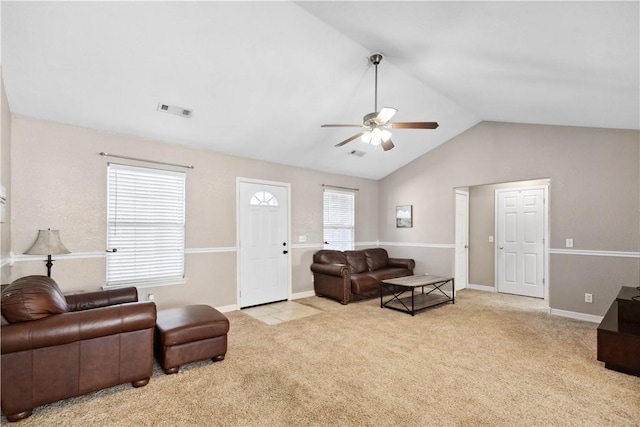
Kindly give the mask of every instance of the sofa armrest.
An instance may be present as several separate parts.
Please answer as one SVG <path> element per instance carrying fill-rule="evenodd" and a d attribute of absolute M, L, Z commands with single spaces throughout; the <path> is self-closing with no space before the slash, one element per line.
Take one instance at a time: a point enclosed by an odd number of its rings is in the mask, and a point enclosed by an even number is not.
<path fill-rule="evenodd" d="M 388 266 L 391 267 L 404 268 L 410 270 L 413 274 L 413 270 L 415 269 L 415 262 L 413 259 L 397 258 L 389 258 L 388 261 Z"/>
<path fill-rule="evenodd" d="M 312 263 L 311 268 L 314 275 L 314 288 L 316 295 L 328 297 L 338 300 L 341 304 L 348 304 L 351 294 L 351 275 L 346 265 L 342 264 L 330 264 Z"/>
<path fill-rule="evenodd" d="M 311 266 L 311 271 L 314 273 L 322 274 L 339 277 L 346 277 L 349 273 L 347 266 L 343 264 L 330 264 L 313 263 Z"/>
<path fill-rule="evenodd" d="M 81 311 L 125 303 L 138 302 L 137 288 L 133 287 L 124 288 L 110 289 L 92 292 L 65 295 L 69 311 Z"/>
<path fill-rule="evenodd" d="M 0 340 L 2 354 L 67 344 L 74 342 L 145 329 L 154 328 L 156 321 L 156 305 L 152 302 L 139 302 L 141 303 L 122 304 L 82 311 L 70 312 L 52 315 L 38 320 L 14 323 L 2 326 Z"/>

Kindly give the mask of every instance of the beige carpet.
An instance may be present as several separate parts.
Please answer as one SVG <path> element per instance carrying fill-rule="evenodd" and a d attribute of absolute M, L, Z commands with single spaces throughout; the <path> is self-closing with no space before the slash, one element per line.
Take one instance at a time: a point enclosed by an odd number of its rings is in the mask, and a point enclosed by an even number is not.
<path fill-rule="evenodd" d="M 296 301 L 324 311 L 319 314 L 270 326 L 241 312 L 227 313 L 231 323 L 227 358 L 220 363 L 200 362 L 186 366 L 178 375 L 166 376 L 157 368 L 148 386 L 138 389 L 125 385 L 37 408 L 31 418 L 19 423 L 20 427 L 64 425 L 83 426 L 274 426 L 423 425 L 446 426 L 640 426 L 640 378 L 607 370 L 596 359 L 596 325 L 548 315 L 543 302 L 533 299 L 469 290 L 460 291 L 455 305 L 446 305 L 412 316 L 381 308 L 377 299 L 344 306 L 322 298 L 309 298 Z"/>

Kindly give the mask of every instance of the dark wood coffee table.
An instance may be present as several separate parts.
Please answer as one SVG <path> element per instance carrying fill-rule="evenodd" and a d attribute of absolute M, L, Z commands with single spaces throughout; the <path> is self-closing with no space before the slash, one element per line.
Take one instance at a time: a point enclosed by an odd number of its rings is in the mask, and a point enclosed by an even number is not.
<path fill-rule="evenodd" d="M 450 302 L 455 305 L 455 289 L 454 278 L 429 275 L 412 275 L 393 279 L 383 280 L 380 284 L 380 304 L 381 308 L 387 308 L 408 313 L 414 316 L 416 312 L 432 307 Z M 451 296 L 447 295 L 442 288 L 445 285 L 451 281 Z M 385 290 L 391 295 L 385 302 L 384 297 Z M 406 292 L 410 292 L 410 296 L 403 296 Z M 416 292 L 419 287 L 421 292 Z"/>

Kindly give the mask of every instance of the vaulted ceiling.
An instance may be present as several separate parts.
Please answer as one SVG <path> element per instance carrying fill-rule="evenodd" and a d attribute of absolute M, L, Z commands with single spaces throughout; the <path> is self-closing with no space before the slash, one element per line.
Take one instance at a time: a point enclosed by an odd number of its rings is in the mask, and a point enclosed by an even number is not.
<path fill-rule="evenodd" d="M 2 68 L 8 100 L 13 114 L 192 146 L 240 156 L 374 179 L 381 178 L 482 121 L 490 121 L 630 129 L 640 129 L 640 47 L 639 2 L 406 2 L 386 1 L 268 2 L 2 2 Z M 363 115 L 374 110 L 374 70 L 367 57 L 376 50 L 386 55 L 378 70 L 378 107 L 391 106 L 399 110 L 393 121 L 437 121 L 441 126 L 435 130 L 393 130 L 394 150 L 383 152 L 356 140 L 338 149 L 333 146 L 359 130 L 320 128 L 322 123 L 361 123 Z M 156 111 L 160 102 L 194 110 L 190 119 Z M 349 154 L 354 149 L 366 153 L 360 158 Z"/>

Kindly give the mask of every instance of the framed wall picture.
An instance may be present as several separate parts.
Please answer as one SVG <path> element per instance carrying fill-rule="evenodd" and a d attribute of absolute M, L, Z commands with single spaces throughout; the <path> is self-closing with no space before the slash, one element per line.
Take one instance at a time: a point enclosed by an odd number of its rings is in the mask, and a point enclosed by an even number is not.
<path fill-rule="evenodd" d="M 396 228 L 412 228 L 413 223 L 412 222 L 412 205 L 405 205 L 401 206 L 396 206 Z"/>

